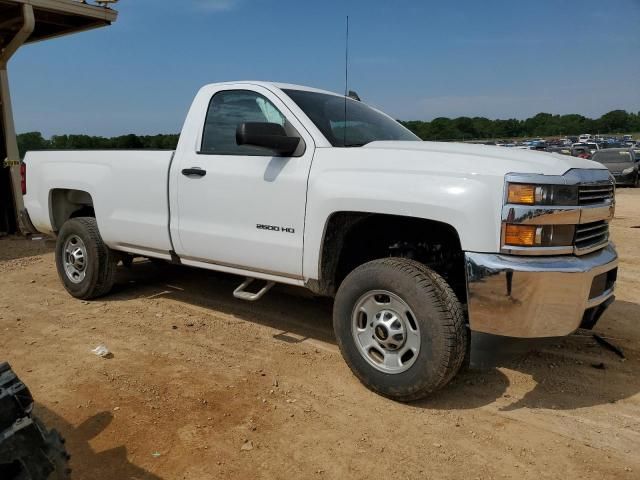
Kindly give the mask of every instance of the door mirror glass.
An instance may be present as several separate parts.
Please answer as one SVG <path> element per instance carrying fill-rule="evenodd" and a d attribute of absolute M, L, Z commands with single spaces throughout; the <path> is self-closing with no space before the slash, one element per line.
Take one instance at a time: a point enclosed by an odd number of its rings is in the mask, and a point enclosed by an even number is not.
<path fill-rule="evenodd" d="M 236 132 L 236 143 L 239 145 L 248 145 L 267 148 L 282 156 L 291 156 L 296 150 L 300 142 L 300 138 L 288 136 L 283 126 L 279 123 L 261 122 L 246 122 L 238 125 Z"/>

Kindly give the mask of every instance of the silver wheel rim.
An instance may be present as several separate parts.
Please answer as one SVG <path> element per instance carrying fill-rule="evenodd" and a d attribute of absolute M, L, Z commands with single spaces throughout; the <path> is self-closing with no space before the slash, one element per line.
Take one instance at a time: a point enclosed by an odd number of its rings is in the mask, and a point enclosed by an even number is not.
<path fill-rule="evenodd" d="M 63 255 L 63 264 L 66 276 L 72 282 L 77 284 L 83 281 L 86 275 L 87 255 L 86 247 L 81 238 L 76 235 L 72 235 L 65 241 Z"/>
<path fill-rule="evenodd" d="M 374 290 L 366 293 L 357 301 L 352 316 L 352 333 L 357 348 L 362 357 L 372 366 L 378 370 L 390 374 L 397 374 L 406 371 L 416 362 L 420 349 L 420 332 L 416 318 L 407 303 L 396 294 L 383 290 Z"/>

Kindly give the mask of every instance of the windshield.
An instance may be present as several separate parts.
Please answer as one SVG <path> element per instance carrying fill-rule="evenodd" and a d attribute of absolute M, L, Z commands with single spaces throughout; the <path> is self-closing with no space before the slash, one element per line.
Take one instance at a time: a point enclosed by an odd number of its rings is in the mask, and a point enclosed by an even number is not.
<path fill-rule="evenodd" d="M 606 164 L 611 163 L 629 163 L 633 161 L 631 157 L 631 152 L 627 151 L 608 151 L 598 152 L 598 154 L 594 155 L 593 161 L 594 160 L 600 163 Z"/>
<path fill-rule="evenodd" d="M 420 138 L 415 135 L 396 121 L 358 101 L 347 99 L 346 106 L 346 122 L 345 118 L 345 101 L 344 97 L 316 92 L 286 89 L 284 91 L 304 112 L 334 147 L 353 147 L 362 146 L 373 141 L 388 140 L 397 140 L 420 141 Z"/>

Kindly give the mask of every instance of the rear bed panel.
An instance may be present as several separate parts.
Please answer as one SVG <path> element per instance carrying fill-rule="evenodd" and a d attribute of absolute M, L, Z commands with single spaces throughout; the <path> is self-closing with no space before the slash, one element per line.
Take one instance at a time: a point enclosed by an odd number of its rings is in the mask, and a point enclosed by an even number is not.
<path fill-rule="evenodd" d="M 136 250 L 146 249 L 167 252 L 171 249 L 168 227 L 167 183 L 169 166 L 173 152 L 169 151 L 44 151 L 28 153 L 25 159 L 27 166 L 27 192 L 25 204 L 34 225 L 40 232 L 51 233 L 53 229 L 50 214 L 51 191 L 55 189 L 72 189 L 84 191 L 91 195 L 101 235 L 108 246 L 115 249 Z"/>

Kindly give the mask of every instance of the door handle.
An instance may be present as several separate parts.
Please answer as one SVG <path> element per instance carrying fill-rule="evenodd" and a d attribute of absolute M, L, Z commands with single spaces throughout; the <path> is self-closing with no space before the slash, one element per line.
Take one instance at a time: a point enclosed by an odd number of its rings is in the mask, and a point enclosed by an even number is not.
<path fill-rule="evenodd" d="M 186 176 L 195 176 L 204 177 L 206 174 L 206 170 L 205 170 L 198 168 L 190 168 L 186 169 L 183 169 L 181 173 Z"/>

